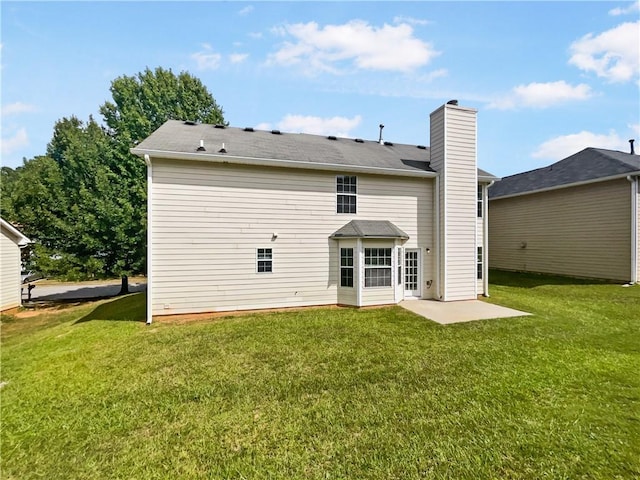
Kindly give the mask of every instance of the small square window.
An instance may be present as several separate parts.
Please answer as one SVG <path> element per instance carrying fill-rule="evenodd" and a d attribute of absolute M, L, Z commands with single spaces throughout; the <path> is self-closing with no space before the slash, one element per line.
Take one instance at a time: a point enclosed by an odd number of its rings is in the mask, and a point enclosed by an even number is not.
<path fill-rule="evenodd" d="M 257 248 L 257 273 L 269 273 L 273 271 L 273 265 L 272 248 Z"/>

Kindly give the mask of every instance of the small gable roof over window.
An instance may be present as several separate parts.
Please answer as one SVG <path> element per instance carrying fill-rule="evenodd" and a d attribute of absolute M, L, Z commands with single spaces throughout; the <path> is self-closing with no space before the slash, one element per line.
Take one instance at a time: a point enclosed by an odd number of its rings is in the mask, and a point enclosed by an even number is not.
<path fill-rule="evenodd" d="M 356 220 L 352 220 L 332 234 L 330 238 L 338 239 L 343 238 L 375 238 L 388 239 L 395 238 L 407 240 L 410 237 L 408 235 L 392 223 L 388 221 Z"/>

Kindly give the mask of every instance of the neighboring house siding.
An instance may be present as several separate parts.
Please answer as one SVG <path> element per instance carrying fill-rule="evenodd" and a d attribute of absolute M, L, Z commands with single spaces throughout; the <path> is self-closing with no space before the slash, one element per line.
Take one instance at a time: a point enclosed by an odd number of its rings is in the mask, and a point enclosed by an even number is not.
<path fill-rule="evenodd" d="M 339 242 L 328 237 L 352 219 L 389 220 L 411 237 L 403 246 L 432 248 L 432 216 L 433 180 L 429 179 L 368 175 L 358 175 L 357 215 L 336 214 L 336 174 L 307 170 L 268 168 L 153 159 L 152 270 L 154 281 L 151 300 L 153 315 L 329 304 L 350 300 L 348 292 L 338 294 L 339 272 Z M 271 248 L 273 252 L 273 273 L 256 273 L 256 248 Z"/>
<path fill-rule="evenodd" d="M 20 306 L 21 302 L 20 283 L 20 270 L 21 266 L 20 257 L 20 248 L 6 233 L 3 228 L 1 235 L 0 252 L 1 267 L 0 304 L 0 310 L 5 310 Z"/>
<path fill-rule="evenodd" d="M 468 109 L 446 105 L 441 109 L 433 113 L 431 119 L 431 158 L 435 170 L 441 172 L 440 189 L 440 212 L 442 220 L 440 229 L 441 275 L 443 285 L 440 291 L 445 301 L 471 299 L 477 296 L 476 277 L 476 219 L 477 185 L 476 152 L 476 111 Z M 440 116 L 444 114 L 444 122 Z"/>
<path fill-rule="evenodd" d="M 491 268 L 597 278 L 625 281 L 629 281 L 631 254 L 630 242 L 631 234 L 631 220 L 629 194 L 629 182 L 625 179 L 604 182 L 500 199 L 491 199 L 489 207 L 489 260 Z"/>

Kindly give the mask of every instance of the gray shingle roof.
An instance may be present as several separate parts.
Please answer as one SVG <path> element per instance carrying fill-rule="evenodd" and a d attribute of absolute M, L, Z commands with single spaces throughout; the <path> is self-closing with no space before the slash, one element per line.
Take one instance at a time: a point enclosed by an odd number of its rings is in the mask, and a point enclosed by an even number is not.
<path fill-rule="evenodd" d="M 572 184 L 634 173 L 640 173 L 640 156 L 618 151 L 593 148 L 587 148 L 549 166 L 506 177 L 489 188 L 489 199 L 528 193 L 555 187 L 567 186 Z"/>
<path fill-rule="evenodd" d="M 392 223 L 388 221 L 358 220 L 352 220 L 332 234 L 330 238 L 392 238 L 409 239 L 408 235 Z"/>
<path fill-rule="evenodd" d="M 221 128 L 206 124 L 192 125 L 182 121 L 169 120 L 131 151 L 136 154 L 173 153 L 194 155 L 196 159 L 225 155 L 231 163 L 233 158 L 260 159 L 292 162 L 290 166 L 295 167 L 295 161 L 309 165 L 327 166 L 360 167 L 375 169 L 382 169 L 401 174 L 436 173 L 429 165 L 430 148 L 396 143 L 381 145 L 375 141 L 357 141 L 347 138 L 330 139 L 326 136 L 291 133 L 274 134 L 270 131 L 246 131 L 246 129 L 229 127 Z M 197 151 L 202 139 L 206 151 Z M 479 170 L 479 177 L 491 175 Z M 220 153 L 223 145 L 226 153 Z"/>

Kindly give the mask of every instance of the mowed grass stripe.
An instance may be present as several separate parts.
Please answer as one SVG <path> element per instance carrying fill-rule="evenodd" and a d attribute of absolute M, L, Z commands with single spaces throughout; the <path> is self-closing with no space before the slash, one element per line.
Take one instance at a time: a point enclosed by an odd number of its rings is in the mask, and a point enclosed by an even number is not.
<path fill-rule="evenodd" d="M 640 474 L 640 289 L 538 276 L 494 273 L 491 301 L 530 312 L 534 316 L 441 326 L 396 307 L 376 309 L 312 309 L 295 312 L 256 314 L 183 324 L 161 323 L 145 326 L 141 321 L 144 317 L 144 296 L 138 295 L 64 311 L 47 319 L 13 320 L 3 325 L 2 368 L 2 478 L 474 478 L 637 478 Z"/>

